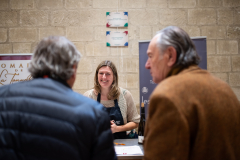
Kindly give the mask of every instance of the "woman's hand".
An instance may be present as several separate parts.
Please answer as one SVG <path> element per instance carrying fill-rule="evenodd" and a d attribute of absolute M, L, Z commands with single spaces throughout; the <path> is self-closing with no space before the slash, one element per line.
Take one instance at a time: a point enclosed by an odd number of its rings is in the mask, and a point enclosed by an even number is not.
<path fill-rule="evenodd" d="M 115 124 L 114 120 L 110 121 L 111 125 L 111 129 L 112 133 L 121 132 L 130 130 L 134 129 L 138 127 L 138 123 L 132 122 L 128 122 L 127 124 L 118 126 Z"/>
<path fill-rule="evenodd" d="M 110 120 L 111 125 L 111 129 L 112 133 L 118 132 L 117 131 L 117 126 L 114 121 L 113 119 L 111 122 Z"/>

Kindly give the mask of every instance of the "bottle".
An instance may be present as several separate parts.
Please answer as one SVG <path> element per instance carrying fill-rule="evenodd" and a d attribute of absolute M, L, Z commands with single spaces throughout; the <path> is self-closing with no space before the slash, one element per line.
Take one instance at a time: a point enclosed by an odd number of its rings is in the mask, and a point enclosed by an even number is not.
<path fill-rule="evenodd" d="M 141 106 L 141 117 L 138 129 L 138 142 L 139 144 L 143 144 L 144 136 L 145 122 L 145 111 L 144 104 L 142 101 Z"/>

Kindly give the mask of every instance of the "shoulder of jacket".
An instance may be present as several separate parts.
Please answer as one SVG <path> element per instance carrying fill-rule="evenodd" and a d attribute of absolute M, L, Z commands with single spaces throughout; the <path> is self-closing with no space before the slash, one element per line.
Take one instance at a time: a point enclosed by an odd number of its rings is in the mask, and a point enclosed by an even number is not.
<path fill-rule="evenodd" d="M 126 89 L 119 87 L 120 89 L 120 93 L 124 95 L 126 95 L 129 91 Z"/>
<path fill-rule="evenodd" d="M 87 91 L 82 95 L 87 96 L 92 96 L 93 92 L 94 94 L 94 89 L 91 89 Z"/>

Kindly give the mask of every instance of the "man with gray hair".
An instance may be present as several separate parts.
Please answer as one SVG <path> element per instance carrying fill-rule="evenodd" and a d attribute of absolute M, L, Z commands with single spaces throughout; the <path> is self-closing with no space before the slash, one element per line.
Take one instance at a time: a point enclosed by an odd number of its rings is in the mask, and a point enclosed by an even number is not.
<path fill-rule="evenodd" d="M 193 43 L 187 33 L 179 27 L 169 26 L 158 33 L 151 41 L 147 50 L 148 58 L 145 67 L 150 70 L 154 82 L 158 84 L 150 97 L 150 101 L 148 111 L 148 115 L 146 123 L 144 145 L 144 160 L 162 159 L 163 160 L 233 160 L 240 159 L 240 105 L 236 96 L 228 84 L 213 76 L 207 71 L 201 69 L 197 66 L 200 60 Z"/>
<path fill-rule="evenodd" d="M 102 105 L 97 102 L 90 99 L 75 92 L 71 89 L 75 81 L 77 68 L 81 55 L 72 43 L 64 37 L 59 37 L 51 36 L 43 39 L 38 45 L 32 57 L 29 70 L 34 80 L 7 85 L 0 88 L 0 160 L 16 160 L 20 159 L 29 160 L 39 159 L 58 160 L 95 160 L 99 159 L 110 160 L 117 159 L 114 149 L 112 133 L 110 127 L 110 120 Z"/>

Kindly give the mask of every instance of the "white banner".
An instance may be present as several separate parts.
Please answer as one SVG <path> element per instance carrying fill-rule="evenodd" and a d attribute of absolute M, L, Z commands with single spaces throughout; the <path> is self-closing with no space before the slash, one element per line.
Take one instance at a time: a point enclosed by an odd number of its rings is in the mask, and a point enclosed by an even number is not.
<path fill-rule="evenodd" d="M 31 80 L 32 78 L 28 70 L 29 64 L 31 60 L 1 60 L 0 63 L 0 86 L 1 86 L 18 82 L 23 81 Z"/>

